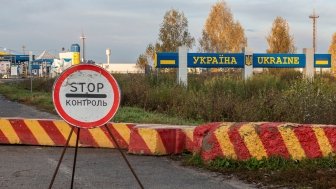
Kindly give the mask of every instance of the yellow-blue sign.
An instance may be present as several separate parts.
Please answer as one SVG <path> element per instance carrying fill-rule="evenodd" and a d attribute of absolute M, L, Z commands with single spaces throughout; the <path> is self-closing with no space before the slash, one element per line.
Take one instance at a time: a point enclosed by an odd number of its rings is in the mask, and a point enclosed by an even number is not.
<path fill-rule="evenodd" d="M 314 57 L 314 67 L 317 68 L 330 68 L 331 66 L 331 54 L 315 54 Z"/>
<path fill-rule="evenodd" d="M 195 67 L 204 68 L 220 68 L 224 67 L 237 68 L 243 68 L 244 66 L 244 54 L 242 53 L 229 53 L 231 54 L 225 53 L 188 53 L 187 58 L 187 63 L 188 67 L 195 68 Z"/>
<path fill-rule="evenodd" d="M 256 68 L 304 68 L 306 63 L 306 58 L 305 54 L 253 54 L 253 67 Z"/>
<path fill-rule="evenodd" d="M 165 53 L 158 53 L 156 54 L 156 58 L 155 63 L 156 63 L 155 67 L 160 68 L 178 68 L 178 53 L 169 53 L 163 52 Z"/>

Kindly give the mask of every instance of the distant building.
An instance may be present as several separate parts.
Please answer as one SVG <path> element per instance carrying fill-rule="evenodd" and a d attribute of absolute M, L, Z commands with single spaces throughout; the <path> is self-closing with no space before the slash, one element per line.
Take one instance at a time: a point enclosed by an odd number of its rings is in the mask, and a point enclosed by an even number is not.
<path fill-rule="evenodd" d="M 111 73 L 144 73 L 144 70 L 138 68 L 135 63 L 109 63 L 111 64 L 105 63 L 101 63 L 103 64 L 95 64 L 105 69 Z"/>
<path fill-rule="evenodd" d="M 72 66 L 72 65 L 76 65 L 81 63 L 80 60 L 80 46 L 77 44 L 72 44 L 70 48 L 72 50 L 65 52 L 64 53 L 64 49 L 61 50 L 63 51 L 59 53 L 59 59 L 54 59 L 53 63 L 51 66 L 51 77 L 54 77 L 60 74 L 66 69 Z"/>

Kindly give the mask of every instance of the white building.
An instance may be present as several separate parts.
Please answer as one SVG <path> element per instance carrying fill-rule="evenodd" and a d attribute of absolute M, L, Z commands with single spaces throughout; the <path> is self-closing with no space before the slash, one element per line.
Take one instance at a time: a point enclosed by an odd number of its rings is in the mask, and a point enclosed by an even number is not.
<path fill-rule="evenodd" d="M 109 63 L 105 63 L 101 64 L 95 64 L 105 69 L 111 73 L 144 73 L 144 70 L 138 68 L 135 63 L 113 63 L 107 64 Z"/>

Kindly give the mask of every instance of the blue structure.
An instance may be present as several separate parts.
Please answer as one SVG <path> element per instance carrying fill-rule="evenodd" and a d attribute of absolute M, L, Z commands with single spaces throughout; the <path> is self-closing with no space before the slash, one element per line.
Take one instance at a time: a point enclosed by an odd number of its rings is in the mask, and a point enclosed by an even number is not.
<path fill-rule="evenodd" d="M 193 68 L 244 68 L 244 61 L 245 61 L 243 53 L 188 53 L 187 56 L 187 63 L 188 67 Z"/>
<path fill-rule="evenodd" d="M 44 70 L 46 75 L 49 75 L 51 68 L 51 66 L 54 61 L 54 59 L 39 59 L 32 61 L 30 65 L 31 74 L 32 73 L 37 73 L 35 74 L 39 73 L 40 69 Z"/>
<path fill-rule="evenodd" d="M 244 68 L 245 64 L 250 65 L 253 61 L 253 68 L 306 68 L 306 54 L 278 54 L 256 53 L 250 55 L 251 59 L 247 59 L 243 53 L 187 53 L 187 67 L 190 68 Z M 178 53 L 170 52 L 163 52 L 161 53 L 156 53 L 155 67 L 160 68 L 179 68 L 179 57 Z M 314 68 L 331 68 L 331 54 L 314 54 Z"/>
<path fill-rule="evenodd" d="M 256 68 L 305 68 L 306 62 L 306 58 L 305 54 L 273 54 L 259 53 L 255 53 L 257 54 L 253 54 L 253 67 Z"/>
<path fill-rule="evenodd" d="M 73 52 L 78 52 L 79 54 L 80 50 L 80 45 L 78 44 L 72 44 L 70 49 L 72 53 Z"/>
<path fill-rule="evenodd" d="M 11 62 L 11 65 L 20 65 L 20 64 L 25 62 L 29 62 L 29 55 L 1 55 L 0 58 L 0 60 L 4 61 L 8 61 Z"/>
<path fill-rule="evenodd" d="M 160 68 L 178 68 L 179 64 L 178 59 L 178 53 L 172 52 L 164 52 L 162 53 L 157 53 L 156 56 L 156 60 L 154 61 L 155 65 L 155 67 Z"/>
<path fill-rule="evenodd" d="M 330 68 L 331 66 L 331 54 L 315 54 L 314 57 L 314 67 L 317 68 Z"/>

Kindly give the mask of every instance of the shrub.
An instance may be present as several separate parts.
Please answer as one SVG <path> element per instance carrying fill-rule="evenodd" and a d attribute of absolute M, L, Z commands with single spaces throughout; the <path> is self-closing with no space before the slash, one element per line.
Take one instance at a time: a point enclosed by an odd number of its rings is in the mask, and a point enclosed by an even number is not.
<path fill-rule="evenodd" d="M 204 74 L 190 74 L 187 87 L 176 84 L 176 73 L 162 73 L 149 75 L 137 74 L 114 74 L 120 86 L 122 94 L 122 98 L 121 105 L 137 107 L 147 110 L 159 112 L 177 116 L 184 118 L 201 120 L 206 121 L 283 121 L 303 123 L 316 123 L 327 124 L 336 123 L 336 117 L 333 115 L 336 110 L 336 84 L 334 79 L 331 75 L 325 74 L 321 76 L 316 76 L 314 80 L 303 79 L 301 73 L 293 70 L 286 72 L 281 72 L 273 75 L 266 73 L 256 75 L 252 78 L 246 81 L 242 80 L 238 75 L 212 74 L 208 73 Z M 38 90 L 50 92 L 53 84 L 53 80 L 47 79 L 34 79 L 33 84 L 33 90 Z M 30 81 L 28 80 L 19 84 L 20 88 L 30 89 Z"/>

